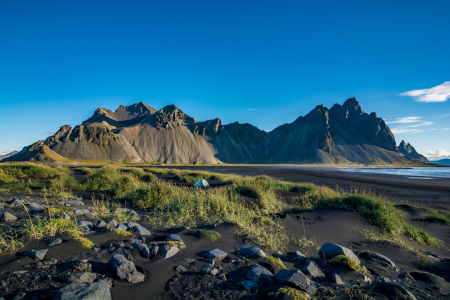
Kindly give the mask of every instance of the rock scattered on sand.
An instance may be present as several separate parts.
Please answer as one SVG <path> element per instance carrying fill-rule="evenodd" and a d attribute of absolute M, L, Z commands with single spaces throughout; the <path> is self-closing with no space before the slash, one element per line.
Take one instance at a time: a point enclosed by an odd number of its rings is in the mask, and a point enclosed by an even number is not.
<path fill-rule="evenodd" d="M 158 254 L 159 250 L 159 246 L 153 245 L 155 246 L 151 246 L 150 253 L 153 257 L 154 256 Z"/>
<path fill-rule="evenodd" d="M 149 259 L 150 255 L 150 251 L 147 245 L 146 245 L 142 243 L 134 243 L 132 246 L 137 249 L 138 249 L 140 253 L 144 258 Z"/>
<path fill-rule="evenodd" d="M 70 284 L 59 290 L 53 299 L 56 300 L 77 300 L 81 299 L 88 300 L 112 300 L 110 290 L 112 284 L 105 280 L 100 280 L 94 283 L 74 283 Z"/>
<path fill-rule="evenodd" d="M 128 230 L 128 226 L 125 224 L 118 224 L 116 227 L 116 228 L 121 230 L 126 231 Z"/>
<path fill-rule="evenodd" d="M 76 222 L 78 223 L 77 224 L 79 229 L 84 232 L 89 232 L 93 230 L 93 224 L 89 221 L 84 220 L 80 220 Z"/>
<path fill-rule="evenodd" d="M 95 225 L 96 228 L 101 229 L 106 228 L 107 224 L 103 221 L 102 220 L 98 220 Z"/>
<path fill-rule="evenodd" d="M 70 213 L 77 216 L 81 216 L 86 215 L 92 213 L 92 211 L 88 209 L 81 208 L 77 208 L 77 209 L 70 210 L 69 213 Z"/>
<path fill-rule="evenodd" d="M 117 223 L 115 220 L 112 220 L 108 222 L 106 227 L 108 230 L 112 230 L 116 228 L 118 224 Z"/>
<path fill-rule="evenodd" d="M 27 256 L 36 261 L 41 261 L 45 259 L 45 256 L 48 251 L 48 249 L 43 249 L 39 250 L 32 250 L 26 251 L 25 250 L 24 255 Z"/>
<path fill-rule="evenodd" d="M 177 266 L 175 270 L 177 272 L 184 273 L 182 272 L 187 272 L 188 270 L 182 266 Z"/>
<path fill-rule="evenodd" d="M 311 261 L 309 261 L 304 267 L 302 270 L 302 272 L 306 275 L 310 275 L 313 277 L 325 277 L 324 273 Z"/>
<path fill-rule="evenodd" d="M 180 242 L 186 249 L 186 245 L 185 244 L 179 235 L 173 234 L 169 235 L 166 239 L 166 241 L 173 241 Z"/>
<path fill-rule="evenodd" d="M 17 217 L 8 212 L 4 212 L 0 214 L 0 221 L 5 222 L 12 222 L 17 220 Z"/>
<path fill-rule="evenodd" d="M 296 270 L 280 270 L 275 276 L 276 280 L 280 283 L 296 287 L 309 294 L 314 295 L 316 292 L 316 286 L 315 282 L 311 281 L 307 276 L 300 271 Z"/>
<path fill-rule="evenodd" d="M 335 283 L 339 285 L 343 285 L 345 284 L 342 280 L 337 274 L 333 273 L 331 276 L 331 278 L 333 281 Z"/>
<path fill-rule="evenodd" d="M 219 272 L 218 269 L 215 268 L 211 266 L 207 267 L 206 267 L 201 270 L 201 273 L 208 274 L 215 276 Z"/>
<path fill-rule="evenodd" d="M 35 212 L 43 211 L 45 208 L 43 206 L 36 203 L 29 203 L 29 210 L 32 211 L 37 211 Z"/>
<path fill-rule="evenodd" d="M 133 232 L 137 232 L 140 235 L 147 236 L 151 235 L 150 231 L 145 228 L 139 224 L 135 222 L 130 222 L 126 224 L 129 229 Z"/>
<path fill-rule="evenodd" d="M 327 260 L 325 259 L 330 259 L 336 256 L 340 255 L 344 255 L 350 258 L 360 264 L 360 261 L 358 257 L 349 249 L 345 247 L 332 243 L 326 243 L 319 249 L 318 253 L 321 258 Z"/>
<path fill-rule="evenodd" d="M 139 215 L 133 210 L 125 208 L 115 208 L 110 211 L 114 214 L 118 214 L 123 213 L 131 215 L 136 217 L 137 216 Z"/>
<path fill-rule="evenodd" d="M 271 278 L 275 275 L 272 272 L 265 268 L 257 264 L 256 264 L 252 266 L 248 272 L 247 271 L 246 277 L 255 282 L 256 282 L 262 278 L 262 277 Z"/>
<path fill-rule="evenodd" d="M 368 254 L 372 259 L 377 260 L 381 260 L 384 264 L 386 266 L 396 271 L 400 271 L 400 268 L 387 257 L 378 253 L 372 252 Z"/>
<path fill-rule="evenodd" d="M 405 295 L 406 296 L 411 300 L 417 300 L 417 298 L 409 291 L 402 286 L 394 283 L 385 282 L 381 282 L 377 281 L 370 286 L 372 293 L 382 294 L 383 295 L 393 299 L 406 299 Z"/>
<path fill-rule="evenodd" d="M 58 238 L 51 238 L 53 239 L 49 239 L 45 240 L 49 243 L 47 243 L 47 246 L 51 247 L 52 246 L 58 245 L 62 243 L 62 239 Z"/>
<path fill-rule="evenodd" d="M 81 259 L 77 261 L 76 261 L 74 265 L 75 270 L 76 270 L 80 272 L 92 272 L 92 264 L 88 263 L 88 260 L 86 259 Z"/>
<path fill-rule="evenodd" d="M 253 281 L 247 280 L 243 280 L 245 281 L 241 281 L 237 283 L 238 286 L 242 286 L 245 290 L 250 290 L 255 287 L 256 287 L 255 283 Z"/>
<path fill-rule="evenodd" d="M 215 249 L 210 251 L 204 254 L 204 258 L 205 257 L 214 261 L 214 262 L 218 262 L 221 261 L 227 257 L 227 253 L 217 248 Z"/>
<path fill-rule="evenodd" d="M 7 206 L 10 207 L 21 207 L 26 204 L 28 204 L 28 201 L 24 199 L 13 198 L 15 199 L 12 200 L 7 202 Z"/>
<path fill-rule="evenodd" d="M 25 299 L 25 298 L 27 294 L 24 292 L 22 292 L 18 294 L 12 299 L 15 300 L 20 300 Z"/>
<path fill-rule="evenodd" d="M 57 216 L 60 218 L 67 220 L 71 220 L 70 216 L 66 213 L 64 212 L 60 212 Z"/>
<path fill-rule="evenodd" d="M 179 253 L 179 248 L 171 245 L 165 244 L 167 245 L 162 246 L 159 250 L 160 250 L 162 256 L 167 259 Z"/>
<path fill-rule="evenodd" d="M 81 198 L 76 199 L 78 200 L 66 200 L 62 199 L 57 201 L 57 204 L 60 206 L 77 207 L 83 206 L 85 205 Z"/>
<path fill-rule="evenodd" d="M 112 257 L 108 263 L 113 268 L 115 273 L 119 279 L 125 280 L 131 283 L 135 283 L 144 281 L 144 274 L 137 271 L 134 263 L 128 260 L 121 254 L 117 254 Z"/>
<path fill-rule="evenodd" d="M 253 258 L 266 257 L 266 253 L 262 250 L 259 248 L 253 246 L 247 245 L 245 245 L 240 248 L 239 253 L 240 255 L 245 257 L 248 258 Z"/>
<path fill-rule="evenodd" d="M 58 277 L 62 282 L 71 283 L 81 283 L 86 282 L 90 283 L 94 282 L 97 277 L 97 275 L 93 273 L 87 272 L 84 272 L 80 273 L 75 273 L 63 276 Z"/>

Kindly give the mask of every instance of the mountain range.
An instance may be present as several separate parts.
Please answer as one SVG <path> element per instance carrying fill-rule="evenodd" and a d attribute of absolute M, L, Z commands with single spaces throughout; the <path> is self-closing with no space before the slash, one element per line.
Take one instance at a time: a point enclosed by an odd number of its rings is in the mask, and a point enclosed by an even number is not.
<path fill-rule="evenodd" d="M 403 142 L 397 147 L 394 136 L 385 122 L 374 113 L 365 114 L 356 98 L 348 98 L 343 105 L 335 104 L 330 110 L 322 105 L 316 106 L 311 112 L 298 118 L 294 122 L 282 125 L 269 132 L 265 132 L 250 124 L 232 123 L 224 126 L 219 118 L 199 122 L 173 105 L 157 110 L 142 102 L 127 106 L 120 106 L 114 111 L 99 107 L 90 118 L 73 128 L 69 125 L 65 125 L 42 143 L 38 142 L 17 154 L 11 156 L 6 160 L 63 160 L 67 159 L 128 161 L 132 162 L 157 161 L 167 163 L 196 163 L 200 164 L 233 163 L 316 164 L 333 163 L 362 163 L 366 164 L 381 163 L 430 163 L 426 158 L 416 152 L 412 146 Z"/>

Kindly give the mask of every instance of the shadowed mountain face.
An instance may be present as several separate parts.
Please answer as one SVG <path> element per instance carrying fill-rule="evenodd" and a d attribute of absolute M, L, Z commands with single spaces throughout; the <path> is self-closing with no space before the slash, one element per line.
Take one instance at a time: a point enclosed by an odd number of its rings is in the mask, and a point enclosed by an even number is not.
<path fill-rule="evenodd" d="M 402 140 L 403 141 L 399 144 L 398 149 L 400 153 L 416 161 L 418 161 L 424 163 L 431 163 L 429 160 L 422 155 L 417 152 L 413 146 L 408 143 L 409 144 L 404 143 L 406 142 Z"/>
<path fill-rule="evenodd" d="M 343 105 L 335 104 L 330 110 L 323 106 L 318 106 L 305 116 L 299 118 L 292 123 L 279 126 L 269 133 L 260 130 L 252 125 L 235 123 L 223 125 L 219 118 L 203 122 L 199 122 L 172 105 L 157 110 L 143 103 L 137 103 L 128 107 L 121 106 L 114 112 L 101 108 L 97 109 L 92 117 L 74 128 L 68 125 L 63 126 L 43 144 L 61 156 L 72 159 L 105 160 L 119 161 L 128 160 L 135 162 L 152 161 L 188 163 L 323 163 L 349 162 L 370 163 L 383 161 L 389 163 L 403 162 L 408 163 L 413 161 L 398 152 L 395 140 L 388 126 L 375 113 L 365 114 L 356 99 L 351 97 Z"/>

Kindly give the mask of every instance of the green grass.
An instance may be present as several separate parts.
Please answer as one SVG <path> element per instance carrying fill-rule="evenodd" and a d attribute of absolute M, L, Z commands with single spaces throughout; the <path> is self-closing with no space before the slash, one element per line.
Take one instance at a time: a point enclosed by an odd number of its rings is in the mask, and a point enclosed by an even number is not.
<path fill-rule="evenodd" d="M 450 225 L 450 212 L 442 210 L 434 209 L 427 209 L 427 214 L 425 218 L 428 219 L 434 219 L 443 221 L 445 224 Z"/>
<path fill-rule="evenodd" d="M 290 298 L 294 300 L 307 300 L 308 298 L 300 291 L 294 288 L 290 287 L 281 287 L 283 288 L 279 288 L 277 292 L 273 294 L 276 298 L 277 297 L 280 295 L 284 294 Z"/>
<path fill-rule="evenodd" d="M 34 182 L 31 181 L 29 182 L 11 183 L 5 184 L 0 187 L 0 192 L 5 192 L 5 191 L 21 193 L 31 193 L 33 190 L 37 189 L 41 189 L 45 187 L 44 183 Z"/>
<path fill-rule="evenodd" d="M 327 261 L 328 264 L 337 264 L 344 265 L 350 268 L 351 269 L 356 271 L 360 273 L 364 273 L 369 276 L 369 275 L 366 270 L 355 261 L 352 259 L 344 255 L 338 255 L 333 258 Z"/>
<path fill-rule="evenodd" d="M 213 242 L 218 241 L 221 237 L 220 233 L 219 233 L 215 231 L 209 230 L 198 230 L 198 233 L 200 237 L 204 238 L 209 241 Z"/>
<path fill-rule="evenodd" d="M 6 163 L 4 164 L 0 164 L 0 182 L 4 182 L 6 183 L 11 182 L 15 182 L 20 179 L 36 179 L 49 178 L 54 177 L 58 175 L 64 175 L 71 174 L 71 172 L 68 168 L 58 167 L 53 168 L 46 166 L 35 164 L 29 163 L 25 163 L 21 164 L 19 163 L 12 164 Z"/>

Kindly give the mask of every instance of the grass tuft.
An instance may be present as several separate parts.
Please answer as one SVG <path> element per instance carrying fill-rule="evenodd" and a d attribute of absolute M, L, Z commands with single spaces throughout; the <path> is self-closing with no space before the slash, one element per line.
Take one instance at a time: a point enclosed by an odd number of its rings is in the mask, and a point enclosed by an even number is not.
<path fill-rule="evenodd" d="M 220 233 L 219 233 L 215 231 L 209 230 L 198 230 L 198 233 L 200 237 L 204 238 L 209 241 L 213 242 L 218 241 L 221 237 Z"/>
<path fill-rule="evenodd" d="M 345 265 L 356 271 L 360 273 L 364 273 L 369 276 L 369 275 L 366 270 L 355 261 L 352 259 L 344 255 L 338 255 L 333 258 L 327 261 L 328 264 L 338 264 Z"/>
<path fill-rule="evenodd" d="M 113 235 L 116 236 L 121 235 L 119 236 L 130 237 L 132 236 L 132 233 L 121 229 L 120 228 L 116 228 L 112 230 Z"/>

